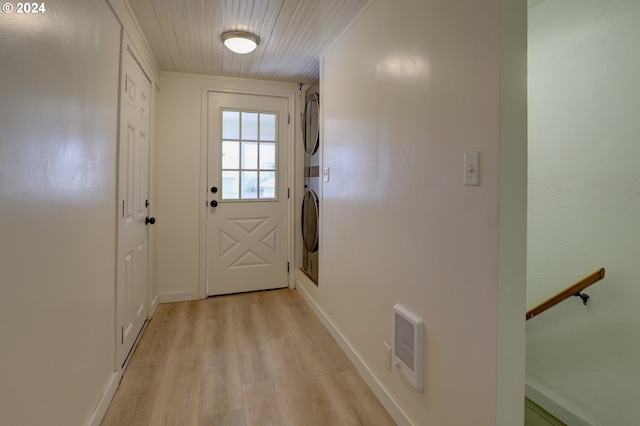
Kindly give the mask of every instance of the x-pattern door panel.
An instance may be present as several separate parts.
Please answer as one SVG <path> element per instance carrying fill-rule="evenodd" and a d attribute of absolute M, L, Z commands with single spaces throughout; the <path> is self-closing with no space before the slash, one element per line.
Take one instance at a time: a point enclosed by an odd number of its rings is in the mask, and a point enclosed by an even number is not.
<path fill-rule="evenodd" d="M 221 266 L 230 269 L 250 268 L 269 265 L 278 261 L 278 226 L 269 218 L 245 218 L 241 219 L 229 219 L 219 228 L 220 240 L 219 253 Z"/>

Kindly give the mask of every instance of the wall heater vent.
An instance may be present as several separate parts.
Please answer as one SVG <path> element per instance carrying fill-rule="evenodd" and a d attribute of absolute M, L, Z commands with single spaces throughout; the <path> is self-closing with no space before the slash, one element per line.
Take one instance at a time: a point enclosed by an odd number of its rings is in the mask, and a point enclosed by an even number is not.
<path fill-rule="evenodd" d="M 423 321 L 400 305 L 394 305 L 394 360 L 395 366 L 399 369 L 401 374 L 419 391 L 423 391 L 424 385 L 424 330 Z"/>

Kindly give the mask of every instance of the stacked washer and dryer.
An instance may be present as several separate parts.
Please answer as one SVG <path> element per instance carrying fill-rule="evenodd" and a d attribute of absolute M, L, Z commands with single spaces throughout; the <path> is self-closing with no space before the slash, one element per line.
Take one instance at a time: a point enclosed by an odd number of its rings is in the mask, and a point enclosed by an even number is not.
<path fill-rule="evenodd" d="M 304 113 L 304 138 L 305 160 L 304 165 L 305 193 L 302 204 L 303 263 L 302 269 L 317 285 L 318 281 L 319 217 L 320 171 L 320 152 L 319 147 L 320 137 L 319 114 L 319 95 L 316 87 L 312 86 L 307 92 Z"/>

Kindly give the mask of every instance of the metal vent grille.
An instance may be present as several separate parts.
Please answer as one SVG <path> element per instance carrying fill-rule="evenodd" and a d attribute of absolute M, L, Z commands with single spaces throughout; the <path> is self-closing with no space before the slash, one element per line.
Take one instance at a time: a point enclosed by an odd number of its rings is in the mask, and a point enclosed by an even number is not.
<path fill-rule="evenodd" d="M 394 354 L 395 364 L 399 371 L 417 390 L 422 391 L 424 386 L 424 343 L 423 321 L 400 305 L 394 305 Z"/>
<path fill-rule="evenodd" d="M 395 354 L 411 371 L 415 371 L 414 362 L 415 343 L 414 340 L 415 328 L 413 324 L 408 321 L 396 312 L 395 315 Z"/>

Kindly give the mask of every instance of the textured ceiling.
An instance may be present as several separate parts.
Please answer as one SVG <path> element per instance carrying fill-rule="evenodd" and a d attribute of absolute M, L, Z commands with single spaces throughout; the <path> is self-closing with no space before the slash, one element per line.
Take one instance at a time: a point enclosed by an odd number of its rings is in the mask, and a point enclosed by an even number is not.
<path fill-rule="evenodd" d="M 366 4 L 368 0 L 128 0 L 157 60 L 161 70 L 168 71 L 305 83 L 314 83 L 319 77 L 319 56 L 335 39 Z M 254 52 L 244 55 L 235 54 L 224 48 L 219 36 L 224 32 L 233 30 L 249 31 L 261 37 L 261 43 Z"/>

